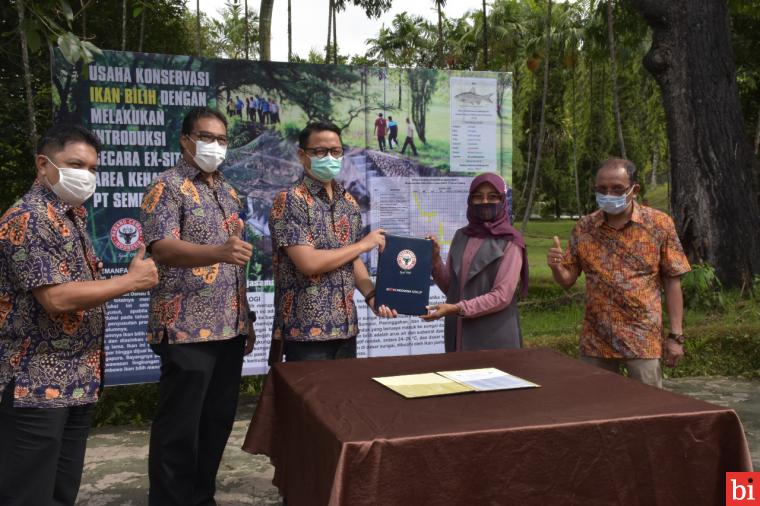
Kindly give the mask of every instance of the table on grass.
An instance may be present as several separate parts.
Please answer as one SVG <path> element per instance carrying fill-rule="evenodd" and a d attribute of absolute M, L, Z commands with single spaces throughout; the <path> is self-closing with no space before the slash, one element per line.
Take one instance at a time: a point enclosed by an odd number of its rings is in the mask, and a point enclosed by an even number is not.
<path fill-rule="evenodd" d="M 243 449 L 270 456 L 275 469 L 274 483 L 291 506 L 308 505 L 542 505 L 658 505 L 689 506 L 723 504 L 726 471 L 748 471 L 753 468 L 741 423 L 735 411 L 662 390 L 592 367 L 550 350 L 539 348 L 277 364 L 270 370 Z M 370 379 L 374 377 L 488 367 L 493 367 L 542 385 L 538 388 L 407 399 Z"/>

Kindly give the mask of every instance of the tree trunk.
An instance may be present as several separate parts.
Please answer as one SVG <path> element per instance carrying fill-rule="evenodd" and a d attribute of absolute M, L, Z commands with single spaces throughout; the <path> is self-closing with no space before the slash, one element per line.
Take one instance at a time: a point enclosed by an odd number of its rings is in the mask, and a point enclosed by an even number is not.
<path fill-rule="evenodd" d="M 658 150 L 656 145 L 652 155 L 652 168 L 650 184 L 651 188 L 656 188 L 657 184 L 657 167 L 659 159 L 659 155 Z"/>
<path fill-rule="evenodd" d="M 572 128 L 573 144 L 572 148 L 573 168 L 576 195 L 577 209 L 577 213 L 579 217 L 582 216 L 582 209 L 579 178 L 577 164 L 577 139 L 576 116 L 577 105 L 576 92 L 576 66 L 577 58 L 574 57 L 572 71 Z"/>
<path fill-rule="evenodd" d="M 402 82 L 403 76 L 400 70 L 398 73 L 399 84 L 398 91 L 398 109 L 401 110 L 402 108 Z"/>
<path fill-rule="evenodd" d="M 756 156 L 759 154 L 760 150 L 760 111 L 758 111 L 758 119 L 756 129 L 754 147 L 754 152 Z"/>
<path fill-rule="evenodd" d="M 273 6 L 274 0 L 261 0 L 259 15 L 260 61 L 271 61 L 271 26 Z"/>
<path fill-rule="evenodd" d="M 743 118 L 737 90 L 735 66 L 731 43 L 727 6 L 725 0 L 633 0 L 633 4 L 653 30 L 652 47 L 644 59 L 644 65 L 654 76 L 662 90 L 670 150 L 671 206 L 675 223 L 685 250 L 692 262 L 705 262 L 715 267 L 717 274 L 725 286 L 736 287 L 750 284 L 754 274 L 760 273 L 760 214 L 757 201 L 752 147 L 745 135 Z"/>
<path fill-rule="evenodd" d="M 126 26 L 127 0 L 122 0 L 122 31 L 121 50 L 124 51 L 126 50 Z"/>
<path fill-rule="evenodd" d="M 620 151 L 622 158 L 627 158 L 626 150 L 624 140 L 622 126 L 619 99 L 619 95 L 617 77 L 617 67 L 614 32 L 614 21 L 612 0 L 608 0 L 606 5 L 607 13 L 607 22 L 610 59 L 613 103 L 616 128 Z"/>
<path fill-rule="evenodd" d="M 438 40 L 437 47 L 438 67 L 444 67 L 443 54 L 443 47 L 444 41 L 443 37 L 442 14 L 441 4 L 440 1 L 436 3 L 437 7 L 438 23 Z"/>
<path fill-rule="evenodd" d="M 332 28 L 333 10 L 334 0 L 329 0 L 328 13 L 328 18 L 327 39 L 325 55 L 325 63 L 329 63 L 332 45 L 331 43 L 332 35 Z"/>
<path fill-rule="evenodd" d="M 288 62 L 292 61 L 292 17 L 291 4 L 291 0 L 288 0 Z"/>
<path fill-rule="evenodd" d="M 146 20 L 146 12 L 147 6 L 144 4 L 141 11 L 140 30 L 139 43 L 138 48 L 138 52 L 142 52 L 143 50 L 144 39 Z"/>
<path fill-rule="evenodd" d="M 200 5 L 200 0 L 196 0 L 196 48 L 197 56 L 202 56 L 201 39 L 201 19 L 200 8 L 199 3 Z"/>
<path fill-rule="evenodd" d="M 545 133 L 545 117 L 546 105 L 548 93 L 551 31 L 551 0 L 547 0 L 547 8 L 545 32 L 545 55 L 543 59 L 544 69 L 542 98 L 539 122 L 539 132 L 537 142 L 537 151 L 530 189 L 527 203 L 521 227 L 521 231 L 524 233 L 531 215 L 540 166 Z"/>
<path fill-rule="evenodd" d="M 336 64 L 338 63 L 337 58 L 338 58 L 337 37 L 337 9 L 335 5 L 333 5 L 332 23 L 333 35 L 333 41 L 332 39 L 333 47 L 333 63 Z"/>
<path fill-rule="evenodd" d="M 528 151 L 527 161 L 525 165 L 525 172 L 526 172 L 521 194 L 521 199 L 525 199 L 529 185 L 531 170 L 531 162 L 533 147 L 533 106 L 532 101 L 529 106 Z"/>
<path fill-rule="evenodd" d="M 18 28 L 19 32 L 21 47 L 25 93 L 27 105 L 27 111 L 29 126 L 29 132 L 32 155 L 35 154 L 38 137 L 34 99 L 31 82 L 31 72 L 29 58 L 27 36 L 24 29 L 25 21 L 25 6 L 23 1 L 17 0 L 16 4 L 19 22 Z"/>
<path fill-rule="evenodd" d="M 482 0 L 483 22 L 483 38 L 484 60 L 484 69 L 488 69 L 489 65 L 488 54 L 488 48 L 487 21 L 486 0 Z"/>
<path fill-rule="evenodd" d="M 248 1 L 244 0 L 244 15 L 245 29 L 244 33 L 245 53 L 245 59 L 248 60 L 249 58 L 249 33 L 248 10 Z"/>

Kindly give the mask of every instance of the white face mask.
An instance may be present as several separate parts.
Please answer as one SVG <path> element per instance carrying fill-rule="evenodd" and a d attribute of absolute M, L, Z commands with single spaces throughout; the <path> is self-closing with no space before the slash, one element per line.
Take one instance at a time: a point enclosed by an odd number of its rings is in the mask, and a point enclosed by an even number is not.
<path fill-rule="evenodd" d="M 196 154 L 192 157 L 201 170 L 207 173 L 213 173 L 224 160 L 226 155 L 226 146 L 220 146 L 218 142 L 209 143 L 201 141 L 196 141 L 188 136 L 188 138 L 196 145 Z"/>
<path fill-rule="evenodd" d="M 91 197 L 96 189 L 96 175 L 89 170 L 76 168 L 58 167 L 46 156 L 47 160 L 59 171 L 59 179 L 57 183 L 51 186 L 51 190 L 62 200 L 68 204 L 74 206 L 79 206 Z"/>

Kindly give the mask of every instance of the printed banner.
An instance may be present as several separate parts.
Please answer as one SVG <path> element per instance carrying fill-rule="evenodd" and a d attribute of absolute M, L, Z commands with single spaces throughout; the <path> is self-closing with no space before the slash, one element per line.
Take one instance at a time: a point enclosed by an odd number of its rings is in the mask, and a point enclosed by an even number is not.
<path fill-rule="evenodd" d="M 246 236 L 255 249 L 248 270 L 248 300 L 257 313 L 255 350 L 245 361 L 244 374 L 265 374 L 273 317 L 272 249 L 268 221 L 274 195 L 296 183 L 303 171 L 297 157 L 297 134 L 311 120 L 328 120 L 342 128 L 346 153 L 339 180 L 360 203 L 365 231 L 381 227 L 395 234 L 418 236 L 436 234 L 442 242 L 444 256 L 455 231 L 464 225 L 468 185 L 474 175 L 486 171 L 497 172 L 511 182 L 512 136 L 512 102 L 511 75 L 504 73 L 280 63 L 106 51 L 88 65 L 67 63 L 59 53 L 55 55 L 53 78 L 56 122 L 78 122 L 93 130 L 104 144 L 99 160 L 98 190 L 89 202 L 89 231 L 108 276 L 123 274 L 143 235 L 138 213 L 144 189 L 158 173 L 173 166 L 180 157 L 179 141 L 182 119 L 188 110 L 199 105 L 216 108 L 228 117 L 230 146 L 221 170 L 247 203 Z M 132 293 L 109 302 L 106 338 L 106 384 L 111 385 L 156 381 L 160 362 L 145 342 L 149 293 Z M 443 352 L 443 322 L 427 323 L 413 316 L 381 321 L 356 296 L 360 329 L 357 349 L 360 357 Z M 435 285 L 431 285 L 431 303 L 442 302 L 445 297 Z M 373 275 L 376 268 L 376 255 L 364 255 Z"/>

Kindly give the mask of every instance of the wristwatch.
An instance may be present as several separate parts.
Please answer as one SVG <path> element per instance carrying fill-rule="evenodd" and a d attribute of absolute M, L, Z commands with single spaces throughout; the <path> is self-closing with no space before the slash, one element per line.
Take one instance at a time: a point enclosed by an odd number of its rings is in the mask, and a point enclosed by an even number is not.
<path fill-rule="evenodd" d="M 457 304 L 458 312 L 457 310 L 457 315 L 461 317 L 465 316 L 465 310 L 464 306 L 458 305 Z"/>
<path fill-rule="evenodd" d="M 673 333 L 672 332 L 668 334 L 668 339 L 674 340 L 675 341 L 679 344 L 684 344 L 685 340 L 685 338 L 683 334 L 679 334 Z"/>

